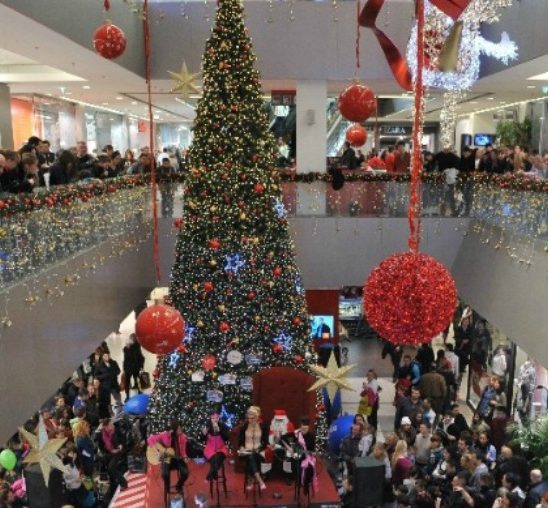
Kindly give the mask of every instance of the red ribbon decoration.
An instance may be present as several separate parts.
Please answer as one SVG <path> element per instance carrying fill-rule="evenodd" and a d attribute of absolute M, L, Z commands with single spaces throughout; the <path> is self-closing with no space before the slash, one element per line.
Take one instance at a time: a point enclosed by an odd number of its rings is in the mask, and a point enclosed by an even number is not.
<path fill-rule="evenodd" d="M 110 0 L 104 0 L 104 9 L 105 11 L 109 11 L 110 9 Z"/>
<path fill-rule="evenodd" d="M 399 50 L 387 35 L 376 26 L 376 20 L 384 4 L 385 0 L 368 0 L 359 17 L 359 25 L 372 29 L 377 38 L 392 72 L 398 84 L 404 89 L 409 91 L 413 90 L 411 73 L 405 59 Z M 453 19 L 457 20 L 472 0 L 431 0 L 431 3 Z"/>
<path fill-rule="evenodd" d="M 372 29 L 377 38 L 392 72 L 399 85 L 404 89 L 410 91 L 412 90 L 412 82 L 411 73 L 405 60 L 398 49 L 385 33 L 376 26 L 376 20 L 383 6 L 385 0 L 368 0 L 359 17 L 358 21 L 361 26 Z"/>
<path fill-rule="evenodd" d="M 152 197 L 153 223 L 153 258 L 157 283 L 159 284 L 161 276 L 160 271 L 159 235 L 158 220 L 157 189 L 156 159 L 154 155 L 154 121 L 152 105 L 151 78 L 151 39 L 148 4 L 148 0 L 144 0 L 143 8 L 144 18 L 144 42 L 145 64 L 145 76 L 147 88 L 147 101 L 149 121 L 149 131 L 150 135 L 149 140 L 150 147 L 151 167 Z"/>
<path fill-rule="evenodd" d="M 413 123 L 411 169 L 410 196 L 408 212 L 408 218 L 410 233 L 408 241 L 408 246 L 412 252 L 418 252 L 420 240 L 420 179 L 422 166 L 421 155 L 421 139 L 423 119 L 423 99 L 424 93 L 423 78 L 424 56 L 424 0 L 416 0 L 417 36 L 417 70 L 414 85 L 414 116 Z"/>

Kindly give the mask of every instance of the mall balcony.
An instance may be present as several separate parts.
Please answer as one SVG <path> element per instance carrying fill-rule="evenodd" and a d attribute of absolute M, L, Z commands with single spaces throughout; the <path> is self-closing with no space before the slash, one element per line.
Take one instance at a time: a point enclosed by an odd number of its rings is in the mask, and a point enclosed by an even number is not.
<path fill-rule="evenodd" d="M 101 186 L 86 184 L 76 190 L 61 188 L 42 195 L 3 198 L 0 216 L 0 383 L 2 406 L 11 408 L 0 420 L 0 439 L 4 440 L 47 399 L 101 341 L 118 328 L 120 321 L 145 300 L 157 283 L 153 266 L 152 208 L 150 186 L 126 176 L 114 183 Z M 545 321 L 538 316 L 548 298 L 546 280 L 546 248 L 548 240 L 548 195 L 538 183 L 535 190 L 528 190 L 516 179 L 510 189 L 498 182 L 481 180 L 473 183 L 466 202 L 458 186 L 451 195 L 444 183 L 433 179 L 422 184 L 421 250 L 436 257 L 448 267 L 455 277 L 460 297 L 544 365 L 548 365 L 548 353 L 543 344 L 546 334 Z M 335 191 L 325 175 L 304 175 L 298 178 L 290 172 L 282 185 L 284 207 L 277 210 L 287 215 L 296 245 L 297 259 L 307 291 L 362 285 L 370 270 L 389 254 L 406 250 L 408 224 L 406 213 L 409 196 L 409 181 L 386 181 L 376 176 L 367 181 L 346 181 L 342 189 Z M 182 184 L 162 184 L 158 196 L 161 285 L 168 285 L 177 230 L 173 219 L 181 216 L 183 203 Z"/>

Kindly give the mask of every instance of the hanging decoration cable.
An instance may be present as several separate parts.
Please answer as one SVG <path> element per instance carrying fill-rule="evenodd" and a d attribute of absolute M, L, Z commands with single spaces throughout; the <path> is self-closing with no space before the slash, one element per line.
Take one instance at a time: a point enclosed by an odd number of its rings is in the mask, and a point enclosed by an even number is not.
<path fill-rule="evenodd" d="M 359 18 L 361 9 L 360 0 L 356 0 L 357 15 L 356 22 L 356 33 L 355 52 L 356 62 L 355 77 L 357 74 L 357 72 L 360 67 L 360 27 Z"/>
<path fill-rule="evenodd" d="M 424 0 L 416 0 L 416 7 L 417 29 L 417 60 L 418 64 L 414 82 L 414 109 L 411 166 L 410 198 L 409 202 L 408 217 L 410 232 L 408 243 L 409 248 L 413 252 L 418 252 L 420 241 L 420 179 L 422 167 L 421 147 L 422 142 L 424 99 L 423 73 L 424 57 Z"/>
<path fill-rule="evenodd" d="M 104 0 L 104 10 L 108 12 L 110 9 L 110 0 Z"/>
<path fill-rule="evenodd" d="M 157 181 L 156 166 L 156 162 L 154 154 L 154 121 L 152 103 L 151 78 L 151 39 L 149 15 L 148 0 L 144 0 L 143 8 L 144 18 L 144 41 L 145 63 L 145 76 L 147 88 L 147 100 L 149 123 L 149 136 L 151 167 L 152 199 L 153 223 L 153 257 L 157 284 L 161 279 L 160 266 L 159 237 L 158 226 Z"/>

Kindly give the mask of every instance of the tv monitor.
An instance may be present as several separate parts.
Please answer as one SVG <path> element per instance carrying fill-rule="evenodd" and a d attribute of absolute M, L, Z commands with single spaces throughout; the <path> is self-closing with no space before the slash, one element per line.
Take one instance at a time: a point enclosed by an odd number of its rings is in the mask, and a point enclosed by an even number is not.
<path fill-rule="evenodd" d="M 474 145 L 477 146 L 485 146 L 490 144 L 494 144 L 495 139 L 495 135 L 493 134 L 479 133 L 474 135 Z"/>
<path fill-rule="evenodd" d="M 334 315 L 309 315 L 310 323 L 310 337 L 313 339 L 328 339 L 334 336 L 335 330 L 334 328 L 335 324 Z"/>

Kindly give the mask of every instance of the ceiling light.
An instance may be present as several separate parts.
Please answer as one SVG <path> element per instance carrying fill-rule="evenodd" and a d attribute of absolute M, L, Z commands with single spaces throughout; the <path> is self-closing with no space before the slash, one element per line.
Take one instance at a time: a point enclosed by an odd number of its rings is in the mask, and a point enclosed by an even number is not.
<path fill-rule="evenodd" d="M 536 85 L 528 85 L 527 87 L 528 89 L 532 89 L 536 88 Z"/>
<path fill-rule="evenodd" d="M 107 105 L 110 103 L 106 102 L 102 102 L 102 105 L 106 106 Z"/>
<path fill-rule="evenodd" d="M 117 95 L 116 100 L 121 101 L 124 99 L 122 96 L 118 96 Z"/>
<path fill-rule="evenodd" d="M 139 103 L 136 101 L 132 101 L 131 103 L 132 105 L 136 105 Z"/>
<path fill-rule="evenodd" d="M 479 102 L 477 101 L 471 101 L 468 103 L 472 104 L 476 104 Z"/>
<path fill-rule="evenodd" d="M 90 90 L 91 88 L 91 86 L 89 85 L 83 85 L 82 88 L 86 90 Z"/>
<path fill-rule="evenodd" d="M 488 97 L 487 100 L 494 100 L 494 97 Z"/>

